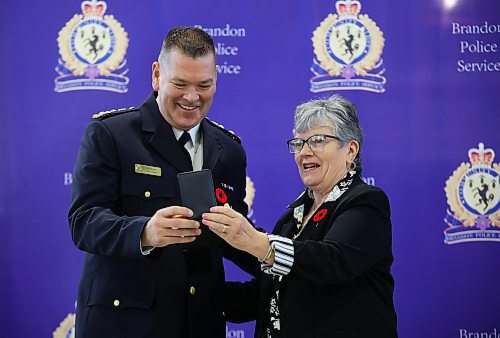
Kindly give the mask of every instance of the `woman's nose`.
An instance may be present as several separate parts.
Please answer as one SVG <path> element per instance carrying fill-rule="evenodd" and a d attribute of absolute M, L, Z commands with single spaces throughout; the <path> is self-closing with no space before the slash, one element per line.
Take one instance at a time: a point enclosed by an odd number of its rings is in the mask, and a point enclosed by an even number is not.
<path fill-rule="evenodd" d="M 301 150 L 299 152 L 299 156 L 300 154 L 304 155 L 308 155 L 312 154 L 312 152 L 311 148 L 310 148 L 308 143 L 306 141 L 303 146 Z"/>

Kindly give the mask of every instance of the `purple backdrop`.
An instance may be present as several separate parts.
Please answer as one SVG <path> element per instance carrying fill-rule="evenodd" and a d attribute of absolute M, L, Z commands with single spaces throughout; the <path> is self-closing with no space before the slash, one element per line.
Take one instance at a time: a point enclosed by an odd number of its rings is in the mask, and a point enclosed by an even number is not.
<path fill-rule="evenodd" d="M 125 61 L 117 71 L 118 83 L 96 78 L 98 84 L 117 87 L 122 93 L 106 90 L 55 91 L 58 60 L 68 58 L 68 51 L 60 51 L 57 39 L 60 31 L 67 33 L 61 40 L 68 42 L 72 31 L 62 29 L 77 14 L 81 14 L 81 1 L 5 1 L 0 27 L 2 40 L 0 90 L 2 94 L 2 122 L 0 126 L 0 220 L 1 224 L 0 337 L 50 337 L 67 315 L 73 313 L 83 254 L 72 245 L 66 217 L 72 170 L 83 131 L 92 114 L 100 111 L 140 104 L 151 90 L 151 67 L 166 32 L 176 25 L 199 25 L 213 34 L 218 47 L 219 78 L 216 99 L 208 116 L 239 134 L 248 154 L 248 174 L 255 187 L 251 218 L 260 226 L 270 230 L 285 207 L 303 188 L 292 158 L 287 152 L 285 141 L 290 138 L 294 106 L 312 97 L 328 95 L 340 91 L 310 92 L 314 54 L 312 34 L 329 14 L 337 12 L 334 1 L 227 1 L 108 1 L 105 15 L 114 15 L 105 22 L 115 33 L 117 51 L 128 38 Z M 357 104 L 365 138 L 363 158 L 365 180 L 384 189 L 392 200 L 395 294 L 400 337 L 476 337 L 485 332 L 490 337 L 500 337 L 499 292 L 500 274 L 496 260 L 500 255 L 500 215 L 498 209 L 499 184 L 488 183 L 491 195 L 489 213 L 474 216 L 483 225 L 474 227 L 476 241 L 445 243 L 445 217 L 449 209 L 448 222 L 460 228 L 459 214 L 472 216 L 479 206 L 473 204 L 475 190 L 461 200 L 446 197 L 445 187 L 450 177 L 448 192 L 460 195 L 461 183 L 452 179 L 462 163 L 469 163 L 468 151 L 483 142 L 485 148 L 499 152 L 500 24 L 500 2 L 496 0 L 361 1 L 361 14 L 381 29 L 385 42 L 376 60 L 383 61 L 383 92 L 349 89 L 339 92 Z M 65 73 L 64 63 L 58 67 L 60 89 L 92 84 L 91 80 Z M 498 182 L 498 160 L 478 162 L 482 170 L 469 172 L 475 180 L 481 175 Z M 238 325 L 228 324 L 227 337 L 253 337 L 253 323 Z M 248 277 L 227 263 L 228 279 L 240 280 Z M 377 32 L 370 26 L 371 46 L 381 43 Z M 117 23 L 122 26 L 128 37 L 124 40 Z M 337 77 L 338 82 L 347 85 L 346 78 Z"/>

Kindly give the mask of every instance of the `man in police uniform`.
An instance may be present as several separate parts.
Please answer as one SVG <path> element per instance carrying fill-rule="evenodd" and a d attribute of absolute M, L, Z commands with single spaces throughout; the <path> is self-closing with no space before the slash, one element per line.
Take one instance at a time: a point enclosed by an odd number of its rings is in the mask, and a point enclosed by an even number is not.
<path fill-rule="evenodd" d="M 238 138 L 205 118 L 216 90 L 216 72 L 214 43 L 210 36 L 202 30 L 192 27 L 178 27 L 170 31 L 164 40 L 158 60 L 152 64 L 152 85 L 154 92 L 140 107 L 97 114 L 86 130 L 75 167 L 69 219 L 72 238 L 76 246 L 87 253 L 79 288 L 76 321 L 76 337 L 136 338 L 145 337 L 225 337 L 225 321 L 222 307 L 224 282 L 223 255 L 253 274 L 260 268 L 250 257 L 229 247 L 196 221 L 189 219 L 193 212 L 181 205 L 177 174 L 189 170 L 211 169 L 219 203 L 228 203 L 242 214 L 248 213 L 245 202 L 246 156 Z"/>

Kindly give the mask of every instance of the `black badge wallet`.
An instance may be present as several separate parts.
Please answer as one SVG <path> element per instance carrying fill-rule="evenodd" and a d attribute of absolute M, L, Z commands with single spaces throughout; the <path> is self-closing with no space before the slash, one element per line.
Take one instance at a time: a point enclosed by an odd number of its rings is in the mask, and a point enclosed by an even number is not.
<path fill-rule="evenodd" d="M 213 182 L 211 169 L 204 169 L 200 171 L 183 172 L 177 175 L 179 184 L 181 197 L 183 205 L 193 211 L 193 215 L 190 219 L 201 220 L 201 215 L 205 212 L 209 212 L 209 209 L 217 204 L 216 202 Z"/>
<path fill-rule="evenodd" d="M 183 252 L 185 257 L 187 269 L 190 275 L 200 273 L 211 267 L 210 256 L 208 251 L 213 246 L 213 242 L 216 236 L 202 224 L 201 223 L 201 217 L 204 212 L 208 212 L 211 207 L 216 205 L 214 188 L 211 170 L 205 169 L 200 171 L 195 171 L 180 173 L 177 175 L 180 189 L 180 193 L 183 206 L 187 207 L 193 211 L 193 216 L 189 218 L 199 221 L 202 229 L 202 233 L 194 242 L 190 243 L 184 244 Z"/>

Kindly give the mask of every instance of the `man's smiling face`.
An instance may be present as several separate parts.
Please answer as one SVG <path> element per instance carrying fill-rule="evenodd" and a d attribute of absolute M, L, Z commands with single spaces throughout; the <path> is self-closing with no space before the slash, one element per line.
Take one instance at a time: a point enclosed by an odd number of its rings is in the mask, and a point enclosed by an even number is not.
<path fill-rule="evenodd" d="M 154 62 L 152 66 L 152 85 L 154 90 L 158 92 L 157 101 L 160 111 L 168 123 L 173 127 L 183 130 L 188 130 L 200 123 L 207 113 L 212 103 L 216 90 L 216 74 L 215 57 L 211 54 L 204 55 L 196 58 L 189 57 L 174 49 L 162 57 L 159 62 Z"/>

